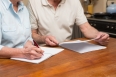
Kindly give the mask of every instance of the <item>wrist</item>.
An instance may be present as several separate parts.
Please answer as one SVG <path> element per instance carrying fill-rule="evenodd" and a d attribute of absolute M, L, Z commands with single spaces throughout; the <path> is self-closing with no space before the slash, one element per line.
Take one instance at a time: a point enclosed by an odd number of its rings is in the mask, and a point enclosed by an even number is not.
<path fill-rule="evenodd" d="M 15 52 L 11 57 L 18 58 L 24 58 L 23 54 L 25 50 L 25 48 L 17 48 Z"/>
<path fill-rule="evenodd" d="M 33 42 L 31 41 L 27 41 L 27 42 L 24 46 L 24 48 L 28 47 L 33 45 Z"/>
<path fill-rule="evenodd" d="M 44 44 L 47 36 L 45 34 L 44 37 L 43 35 L 41 39 Z"/>

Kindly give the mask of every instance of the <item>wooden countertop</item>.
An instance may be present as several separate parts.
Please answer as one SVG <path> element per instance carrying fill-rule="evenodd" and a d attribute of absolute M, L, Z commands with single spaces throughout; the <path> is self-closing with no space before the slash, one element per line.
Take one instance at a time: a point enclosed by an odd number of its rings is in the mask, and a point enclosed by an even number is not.
<path fill-rule="evenodd" d="M 115 38 L 111 38 L 109 43 L 106 49 L 89 52 L 82 54 L 72 51 L 66 49 L 63 51 L 57 54 L 42 62 L 38 64 L 36 64 L 25 62 L 17 61 L 9 59 L 0 59 L 0 77 L 116 77 L 116 40 Z M 85 39 L 80 39 L 83 40 Z"/>

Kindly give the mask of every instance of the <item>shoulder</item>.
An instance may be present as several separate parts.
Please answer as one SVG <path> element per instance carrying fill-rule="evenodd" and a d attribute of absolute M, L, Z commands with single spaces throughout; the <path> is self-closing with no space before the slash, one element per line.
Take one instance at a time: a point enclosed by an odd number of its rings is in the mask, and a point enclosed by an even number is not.
<path fill-rule="evenodd" d="M 82 6 L 80 0 L 66 0 L 66 3 L 72 6 L 73 7 L 77 7 L 78 8 Z"/>
<path fill-rule="evenodd" d="M 38 10 L 40 10 L 43 6 L 42 5 L 43 3 L 42 2 L 46 0 L 29 0 L 28 5 L 27 3 L 27 7 L 29 11 L 32 10 L 35 12 Z"/>
<path fill-rule="evenodd" d="M 0 1 L 0 13 L 2 8 L 2 4 L 1 0 Z"/>
<path fill-rule="evenodd" d="M 4 12 L 4 5 L 2 1 L 3 0 L 0 0 L 0 21 L 1 21 L 2 16 Z"/>
<path fill-rule="evenodd" d="M 24 6 L 23 10 L 25 14 L 29 15 L 29 12 L 26 6 Z"/>
<path fill-rule="evenodd" d="M 71 4 L 75 4 L 73 5 L 77 4 L 75 5 L 80 4 L 80 0 L 72 0 L 74 1 L 70 0 L 67 0 L 65 1 Z"/>
<path fill-rule="evenodd" d="M 40 4 L 44 1 L 40 0 L 29 0 L 29 3 L 32 4 Z"/>
<path fill-rule="evenodd" d="M 0 12 L 3 12 L 5 8 L 4 4 L 3 4 L 2 0 L 0 0 Z"/>
<path fill-rule="evenodd" d="M 66 0 L 65 3 L 66 5 L 71 7 L 73 10 L 77 10 L 82 9 L 82 6 L 80 0 Z"/>

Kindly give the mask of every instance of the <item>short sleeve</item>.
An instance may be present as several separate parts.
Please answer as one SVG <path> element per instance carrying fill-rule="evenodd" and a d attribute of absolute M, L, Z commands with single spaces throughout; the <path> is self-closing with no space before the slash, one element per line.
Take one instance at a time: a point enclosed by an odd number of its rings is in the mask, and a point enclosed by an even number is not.
<path fill-rule="evenodd" d="M 33 11 L 30 3 L 30 2 L 29 0 L 27 7 L 27 8 L 29 12 L 30 16 L 31 28 L 33 29 L 37 29 L 38 28 L 37 23 L 37 19 L 34 13 L 34 8 Z"/>
<path fill-rule="evenodd" d="M 86 21 L 87 23 L 87 19 L 85 15 L 84 16 L 84 11 L 82 6 L 79 0 L 76 1 L 78 1 L 77 10 L 76 20 L 76 24 L 79 25 L 84 24 Z"/>

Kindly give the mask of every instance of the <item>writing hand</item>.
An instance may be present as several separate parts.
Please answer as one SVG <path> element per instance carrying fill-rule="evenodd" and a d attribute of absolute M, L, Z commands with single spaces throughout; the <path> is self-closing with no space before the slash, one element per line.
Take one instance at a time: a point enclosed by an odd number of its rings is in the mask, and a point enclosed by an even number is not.
<path fill-rule="evenodd" d="M 41 58 L 43 54 L 43 50 L 40 50 L 42 49 L 35 46 L 31 46 L 27 48 L 26 47 L 24 51 L 23 52 L 23 56 L 24 54 L 25 58 L 30 59 L 34 59 Z"/>

